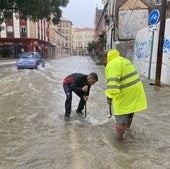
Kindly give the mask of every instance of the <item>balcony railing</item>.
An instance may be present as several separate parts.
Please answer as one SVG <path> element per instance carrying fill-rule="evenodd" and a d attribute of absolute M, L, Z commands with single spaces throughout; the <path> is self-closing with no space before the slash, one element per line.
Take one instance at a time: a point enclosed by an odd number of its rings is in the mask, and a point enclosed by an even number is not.
<path fill-rule="evenodd" d="M 7 38 L 11 38 L 14 37 L 14 33 L 12 32 L 7 32 Z"/>
<path fill-rule="evenodd" d="M 25 32 L 20 32 L 20 37 L 22 38 L 23 37 L 27 37 L 27 33 Z"/>

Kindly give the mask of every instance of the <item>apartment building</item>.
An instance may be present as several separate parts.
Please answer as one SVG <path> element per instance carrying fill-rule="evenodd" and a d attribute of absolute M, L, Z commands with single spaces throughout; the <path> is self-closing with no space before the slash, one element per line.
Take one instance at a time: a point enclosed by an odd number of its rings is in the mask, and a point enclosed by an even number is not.
<path fill-rule="evenodd" d="M 12 56 L 10 57 L 14 57 L 17 58 L 21 52 L 26 51 L 36 51 L 40 53 L 44 58 L 53 58 L 68 55 L 70 55 L 72 50 L 71 48 L 72 44 L 71 37 L 72 39 L 72 22 L 66 19 L 61 17 L 60 22 L 57 26 L 52 23 L 48 23 L 46 19 L 40 20 L 37 22 L 33 22 L 28 19 L 28 20 L 19 19 L 19 18 L 18 14 L 13 14 L 13 18 L 8 21 L 9 22 L 3 23 L 2 24 L 2 25 L 4 29 L 0 31 L 0 48 L 7 48 L 12 51 Z"/>
<path fill-rule="evenodd" d="M 98 40 L 98 36 L 101 34 L 105 27 L 105 20 L 103 16 L 104 15 L 103 12 L 105 10 L 101 9 L 98 9 L 100 8 L 96 7 L 95 16 L 95 22 L 94 20 L 95 26 L 95 32 L 94 41 L 97 41 Z"/>
<path fill-rule="evenodd" d="M 106 20 L 105 15 L 107 11 L 106 10 L 107 5 L 106 7 L 105 5 L 104 9 L 98 9 L 98 7 L 96 7 L 95 16 L 95 29 L 94 38 L 94 42 L 97 42 L 101 40 L 100 37 L 103 33 L 104 35 L 103 39 L 104 38 L 106 38 L 105 35 L 105 29 L 107 22 L 106 24 Z M 101 56 L 105 49 L 105 45 L 103 44 L 98 46 L 97 47 L 95 51 L 94 51 L 93 55 L 98 55 L 98 56 L 100 55 Z M 103 2 L 104 4 L 104 1 Z"/>
<path fill-rule="evenodd" d="M 71 54 L 76 55 L 87 55 L 88 53 L 87 47 L 88 49 L 88 44 L 92 42 L 94 39 L 94 28 L 73 28 L 72 35 L 72 47 L 73 53 Z"/>
<path fill-rule="evenodd" d="M 40 53 L 44 58 L 49 57 L 53 57 L 54 53 L 52 52 L 53 44 L 50 42 L 49 37 L 49 23 L 44 19 L 34 23 L 28 19 L 29 20 L 20 19 L 18 15 L 18 14 L 13 13 L 13 18 L 6 22 L 7 23 L 1 23 L 4 28 L 4 29 L 0 31 L 0 48 L 5 47 L 11 50 L 12 52 L 12 57 L 13 57 L 17 58 L 21 52 L 26 51 L 36 51 Z"/>
<path fill-rule="evenodd" d="M 63 17 L 60 18 L 60 23 L 56 26 L 58 26 L 57 32 L 61 34 L 65 37 L 66 42 L 65 43 L 65 54 L 63 55 L 71 55 L 72 51 L 72 22 Z"/>
<path fill-rule="evenodd" d="M 49 27 L 49 40 L 53 47 L 51 49 L 51 53 L 53 53 L 52 55 L 56 57 L 56 58 L 59 57 L 64 56 L 66 52 L 65 45 L 66 41 L 66 37 L 63 35 L 59 29 L 60 29 L 56 24 L 55 26 L 52 22 Z"/>
<path fill-rule="evenodd" d="M 106 44 L 105 49 L 106 51 L 110 49 L 115 48 L 119 49 L 122 55 L 130 59 L 132 58 L 133 52 L 134 40 L 136 36 L 137 31 L 147 26 L 148 24 L 148 20 L 149 12 L 153 9 L 154 5 L 154 0 L 149 0 L 151 1 L 145 0 L 106 0 L 108 1 L 103 1 L 105 2 L 104 9 L 103 14 L 104 12 L 105 24 L 105 28 L 104 28 L 106 40 Z"/>

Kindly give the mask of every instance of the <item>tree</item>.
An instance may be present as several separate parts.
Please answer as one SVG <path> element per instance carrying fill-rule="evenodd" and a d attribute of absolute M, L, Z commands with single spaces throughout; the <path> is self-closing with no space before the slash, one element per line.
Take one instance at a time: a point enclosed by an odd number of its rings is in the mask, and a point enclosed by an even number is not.
<path fill-rule="evenodd" d="M 1 48 L 0 51 L 0 56 L 5 57 L 7 57 L 11 55 L 12 53 L 12 51 L 8 48 L 4 47 L 6 48 Z"/>
<path fill-rule="evenodd" d="M 93 42 L 95 41 L 91 42 L 91 44 L 89 41 L 87 49 L 89 53 L 93 53 L 91 52 L 94 51 L 97 49 L 98 43 L 99 42 Z"/>
<path fill-rule="evenodd" d="M 61 11 L 60 7 L 66 7 L 69 2 L 69 0 L 0 0 L 0 24 L 3 22 L 8 20 L 12 18 L 12 14 L 15 13 L 19 14 L 20 18 L 25 19 L 29 19 L 35 22 L 39 20 L 40 19 L 45 19 L 45 17 L 48 21 L 52 21 L 54 24 L 58 24 L 62 15 L 62 9 Z"/>
<path fill-rule="evenodd" d="M 104 48 L 106 44 L 106 39 L 104 30 L 102 33 L 98 35 L 98 40 L 94 42 L 94 41 L 88 44 L 88 51 L 90 52 L 94 50 L 96 53 L 97 51 L 100 52 L 98 51 L 103 52 Z"/>
<path fill-rule="evenodd" d="M 98 35 L 98 45 L 103 48 L 105 47 L 106 43 L 106 38 L 104 30 L 102 33 Z"/>

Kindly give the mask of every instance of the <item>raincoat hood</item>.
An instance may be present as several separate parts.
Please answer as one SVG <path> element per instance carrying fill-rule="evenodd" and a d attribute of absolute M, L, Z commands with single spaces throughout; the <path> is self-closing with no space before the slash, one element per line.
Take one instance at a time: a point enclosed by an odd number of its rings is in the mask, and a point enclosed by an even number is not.
<path fill-rule="evenodd" d="M 120 56 L 119 53 L 119 51 L 115 49 L 108 51 L 107 56 L 107 63 L 109 63 L 112 59 Z"/>

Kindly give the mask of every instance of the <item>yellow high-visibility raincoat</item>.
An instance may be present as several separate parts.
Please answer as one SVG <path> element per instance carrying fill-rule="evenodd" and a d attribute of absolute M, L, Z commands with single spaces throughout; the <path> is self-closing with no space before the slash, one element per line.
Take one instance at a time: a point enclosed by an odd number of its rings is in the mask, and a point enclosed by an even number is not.
<path fill-rule="evenodd" d="M 139 75 L 136 70 L 134 66 L 129 60 L 125 58 L 120 56 L 118 51 L 114 49 L 107 52 L 107 64 L 105 68 L 105 75 L 107 82 L 107 89 L 105 90 L 105 94 L 108 98 L 112 99 L 112 103 L 115 115 L 121 115 L 133 113 L 138 112 L 147 108 L 147 104 L 146 97 L 142 82 L 141 81 Z"/>

